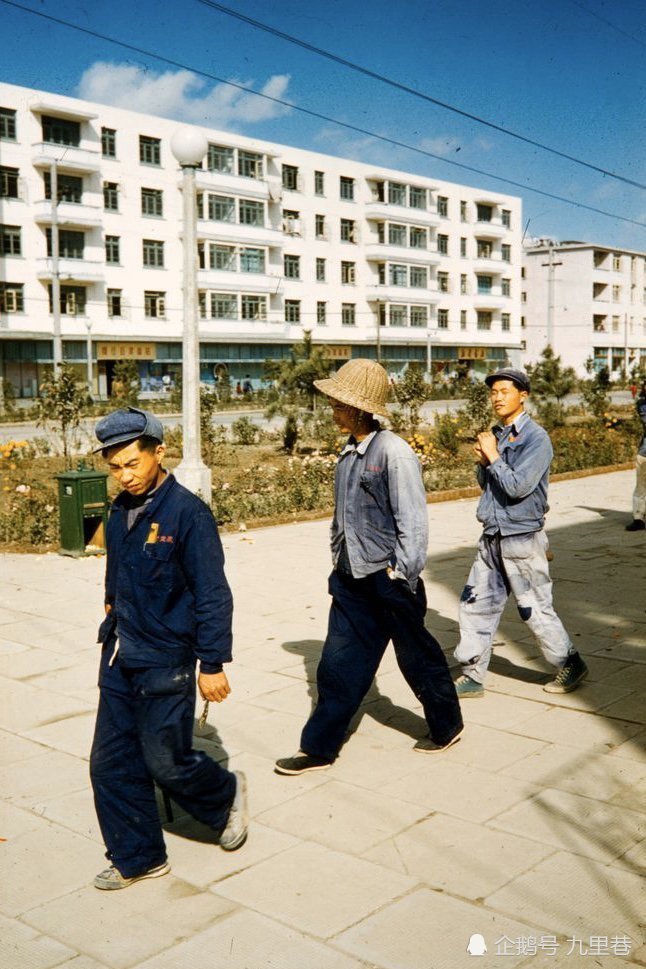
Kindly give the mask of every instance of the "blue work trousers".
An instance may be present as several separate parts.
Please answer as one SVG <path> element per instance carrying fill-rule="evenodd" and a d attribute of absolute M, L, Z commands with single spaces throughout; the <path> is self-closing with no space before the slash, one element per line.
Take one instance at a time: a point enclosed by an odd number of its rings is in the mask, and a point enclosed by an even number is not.
<path fill-rule="evenodd" d="M 446 743 L 462 729 L 462 719 L 458 700 L 445 657 L 438 642 L 425 628 L 426 598 L 423 581 L 419 579 L 414 593 L 404 579 L 391 580 L 384 570 L 357 580 L 346 573 L 335 571 L 330 575 L 329 588 L 332 598 L 327 635 L 317 672 L 318 702 L 302 732 L 301 750 L 313 756 L 331 760 L 337 756 L 353 717 L 370 687 L 389 640 L 393 641 L 397 662 L 408 684 L 423 707 L 431 738 L 440 745 Z"/>
<path fill-rule="evenodd" d="M 219 832 L 225 828 L 235 792 L 235 776 L 204 753 L 192 748 L 196 687 L 194 665 L 169 668 L 128 669 L 120 666 L 117 658 L 113 666 L 108 665 L 112 650 L 111 645 L 103 647 L 99 678 L 100 697 L 90 763 L 90 771 L 98 820 L 107 850 L 106 856 L 124 877 L 133 877 L 166 861 L 166 852 L 154 790 L 154 782 L 193 817 Z"/>

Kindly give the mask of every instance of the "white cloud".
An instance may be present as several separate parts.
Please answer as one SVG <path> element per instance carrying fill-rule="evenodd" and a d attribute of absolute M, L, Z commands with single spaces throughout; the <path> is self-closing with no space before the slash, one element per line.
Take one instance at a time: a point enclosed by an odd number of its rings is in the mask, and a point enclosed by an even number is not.
<path fill-rule="evenodd" d="M 161 73 L 139 66 L 99 61 L 90 66 L 82 75 L 77 90 L 79 98 L 197 124 L 228 128 L 270 120 L 286 114 L 290 109 L 273 102 L 222 83 L 211 86 L 202 78 L 188 70 L 168 71 Z M 271 76 L 260 89 L 261 93 L 280 99 L 284 99 L 291 76 L 282 74 Z M 232 78 L 236 82 L 250 88 L 254 82 Z"/>

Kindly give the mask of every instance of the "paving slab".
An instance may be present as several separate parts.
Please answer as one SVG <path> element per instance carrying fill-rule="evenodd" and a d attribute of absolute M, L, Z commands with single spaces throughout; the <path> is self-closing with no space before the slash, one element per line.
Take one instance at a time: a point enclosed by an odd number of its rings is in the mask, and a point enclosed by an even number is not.
<path fill-rule="evenodd" d="M 437 811 L 466 820 L 484 822 L 494 817 L 512 805 L 530 798 L 539 789 L 533 784 L 449 761 L 451 750 L 441 755 L 417 755 L 425 760 L 425 766 L 409 774 L 383 789 L 384 794 L 405 799 L 426 807 L 428 811 Z"/>
<path fill-rule="evenodd" d="M 217 924 L 141 964 L 141 969 L 197 969 L 203 965 L 205 953 L 217 953 L 224 957 L 227 969 L 311 969 L 365 969 L 364 964 L 289 927 L 250 911 L 243 910 L 221 920 Z"/>
<path fill-rule="evenodd" d="M 609 936 L 625 933 L 633 940 L 633 958 L 644 944 L 643 914 L 646 909 L 646 883 L 640 873 L 629 872 L 565 852 L 558 852 L 485 899 L 485 904 L 515 917 L 535 922 L 544 931 L 551 931 L 564 935 L 576 933 L 580 936 L 600 935 Z"/>
<path fill-rule="evenodd" d="M 21 681 L 16 681 L 0 677 L 0 691 L 4 701 L 0 709 L 0 727 L 12 732 L 18 733 L 24 730 L 43 725 L 92 710 L 92 706 L 89 702 L 61 694 L 56 694 Z"/>
<path fill-rule="evenodd" d="M 102 892 L 90 887 L 32 909 L 23 916 L 23 921 L 55 939 L 62 935 L 79 951 L 96 959 L 111 969 L 128 969 L 141 963 L 152 955 L 170 948 L 206 928 L 231 909 L 231 903 L 208 892 L 202 892 L 171 875 L 162 878 L 136 883 L 124 891 Z"/>
<path fill-rule="evenodd" d="M 7 916 L 22 916 L 39 905 L 64 896 L 87 884 L 101 864 L 101 851 L 96 844 L 85 838 L 41 818 L 37 827 L 23 832 L 10 839 L 2 847 L 2 861 L 4 890 L 0 900 L 0 911 Z M 66 933 L 65 940 L 74 944 Z M 68 910 L 68 919 L 73 914 Z"/>
<path fill-rule="evenodd" d="M 646 814 L 630 810 L 623 805 L 606 803 L 591 797 L 586 797 L 562 791 L 545 788 L 534 797 L 501 813 L 489 822 L 490 827 L 513 832 L 562 850 L 609 862 L 619 857 L 646 837 Z"/>
<path fill-rule="evenodd" d="M 66 945 L 42 935 L 33 929 L 14 920 L 0 916 L 0 966 L 10 969 L 53 969 L 66 963 L 69 958 L 74 958 L 77 954 Z"/>
<path fill-rule="evenodd" d="M 504 773 L 517 778 L 532 781 L 546 787 L 555 788 L 603 800 L 613 800 L 631 792 L 646 776 L 646 763 L 635 763 L 624 758 L 611 757 L 609 753 L 551 744 L 504 768 Z"/>
<path fill-rule="evenodd" d="M 38 756 L 4 765 L 0 770 L 0 788 L 4 793 L 5 798 L 18 806 L 32 808 L 43 798 L 78 790 L 86 790 L 88 783 L 88 766 L 86 762 L 62 752 L 44 750 Z"/>
<path fill-rule="evenodd" d="M 415 887 L 417 880 L 358 858 L 311 843 L 304 843 L 210 888 L 221 895 L 302 931 L 324 939 L 336 934 Z"/>
<path fill-rule="evenodd" d="M 363 857 L 415 877 L 432 889 L 477 901 L 506 884 L 517 875 L 532 868 L 538 861 L 554 853 L 555 849 L 506 832 L 492 830 L 478 824 L 437 813 L 365 852 Z"/>
<path fill-rule="evenodd" d="M 343 851 L 362 854 L 371 846 L 409 827 L 427 815 L 429 810 L 424 806 L 414 805 L 389 794 L 385 795 L 336 780 L 332 780 L 323 787 L 316 788 L 262 814 L 259 819 L 262 823 L 285 832 L 298 832 L 300 837 Z M 290 777 L 284 779 L 289 784 Z"/>
<path fill-rule="evenodd" d="M 495 955 L 495 941 L 505 936 L 514 938 L 534 934 L 531 924 L 487 910 L 468 902 L 426 890 L 421 890 L 396 901 L 342 934 L 335 936 L 334 941 L 339 947 L 365 962 L 389 969 L 428 969 L 429 963 L 435 969 L 460 969 L 473 964 L 467 949 L 471 935 L 480 934 L 488 941 L 485 965 L 497 968 L 517 966 L 521 956 Z"/>

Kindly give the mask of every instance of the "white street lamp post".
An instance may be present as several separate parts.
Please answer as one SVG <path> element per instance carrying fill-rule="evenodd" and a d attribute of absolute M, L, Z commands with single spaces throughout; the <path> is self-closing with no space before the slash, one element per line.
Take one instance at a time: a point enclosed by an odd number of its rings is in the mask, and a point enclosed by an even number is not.
<path fill-rule="evenodd" d="M 199 167 L 208 149 L 208 140 L 200 131 L 190 128 L 176 130 L 171 140 L 171 149 L 183 171 L 183 293 L 182 388 L 183 432 L 183 458 L 174 473 L 177 479 L 192 492 L 200 494 L 204 501 L 210 504 L 212 490 L 211 471 L 201 459 L 199 335 L 198 328 L 196 208 L 195 169 Z"/>

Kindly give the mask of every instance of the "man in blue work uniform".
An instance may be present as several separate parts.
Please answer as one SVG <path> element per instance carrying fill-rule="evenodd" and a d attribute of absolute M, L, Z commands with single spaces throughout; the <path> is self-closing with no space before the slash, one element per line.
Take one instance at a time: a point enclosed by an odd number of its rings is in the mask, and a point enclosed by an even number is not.
<path fill-rule="evenodd" d="M 588 672 L 586 665 L 574 647 L 552 604 L 552 586 L 547 558 L 548 542 L 544 529 L 547 500 L 549 469 L 553 454 L 551 442 L 545 430 L 532 420 L 523 407 L 531 389 L 529 379 L 524 372 L 511 368 L 505 368 L 486 377 L 493 409 L 500 423 L 491 430 L 479 434 L 474 449 L 478 460 L 477 477 L 483 491 L 477 510 L 477 518 L 484 525 L 476 557 L 462 594 L 459 609 L 460 640 L 454 654 L 464 670 L 456 682 L 457 695 L 462 699 L 484 696 L 484 681 L 493 649 L 493 639 L 510 592 L 514 594 L 520 616 L 534 634 L 546 660 L 558 669 L 555 678 L 543 687 L 547 693 L 567 693 L 577 688 Z"/>
<path fill-rule="evenodd" d="M 90 767 L 96 810 L 111 866 L 95 877 L 94 886 L 106 890 L 122 889 L 139 880 L 163 875 L 170 872 L 155 797 L 154 782 L 195 818 L 219 832 L 221 848 L 233 851 L 244 843 L 247 833 L 246 781 L 242 772 L 229 772 L 204 753 L 191 748 L 196 695 L 195 666 L 200 661 L 198 684 L 203 699 L 222 703 L 231 691 L 222 665 L 231 660 L 232 596 L 225 576 L 223 551 L 211 509 L 163 469 L 163 424 L 152 413 L 132 408 L 113 412 L 97 423 L 96 434 L 109 469 L 123 489 L 113 504 L 107 528 L 106 615 L 98 634 L 103 645 L 99 673 L 100 696 Z"/>
<path fill-rule="evenodd" d="M 633 519 L 624 529 L 630 532 L 646 530 L 646 379 L 641 383 L 641 390 L 635 402 L 637 414 L 642 423 L 643 432 L 636 460 L 636 479 L 632 502 L 633 508 Z"/>
<path fill-rule="evenodd" d="M 430 734 L 416 743 L 414 750 L 431 753 L 445 750 L 459 739 L 463 726 L 458 700 L 445 657 L 439 644 L 425 627 L 426 595 L 420 574 L 426 562 L 428 535 L 426 499 L 419 461 L 408 444 L 372 418 L 374 414 L 385 415 L 390 383 L 385 369 L 373 360 L 354 359 L 328 379 L 315 381 L 315 386 L 328 396 L 334 420 L 340 430 L 351 435 L 338 460 L 335 481 L 335 508 L 331 531 L 333 570 L 328 583 L 332 598 L 327 635 L 317 672 L 318 701 L 302 732 L 299 751 L 293 756 L 277 760 L 275 772 L 289 776 L 329 767 L 341 748 L 351 721 L 370 687 L 389 641 L 393 641 L 397 662 L 409 686 L 423 706 Z"/>

